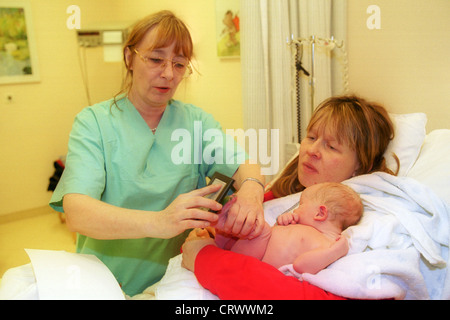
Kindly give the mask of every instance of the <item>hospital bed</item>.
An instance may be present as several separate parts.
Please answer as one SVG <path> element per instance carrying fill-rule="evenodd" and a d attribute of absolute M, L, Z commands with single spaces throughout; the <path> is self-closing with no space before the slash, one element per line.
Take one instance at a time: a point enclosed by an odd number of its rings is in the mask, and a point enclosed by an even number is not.
<path fill-rule="evenodd" d="M 425 127 L 427 120 L 425 113 L 392 114 L 396 135 L 386 151 L 387 166 L 396 171 L 396 162 L 390 155 L 394 152 L 400 160 L 400 171 L 397 177 L 382 173 L 366 175 L 355 177 L 344 182 L 360 193 L 365 207 L 363 218 L 358 224 L 347 229 L 344 233 L 349 240 L 350 250 L 348 254 L 317 274 L 297 274 L 290 265 L 279 268 L 286 274 L 307 281 L 332 293 L 355 299 L 450 299 L 449 243 L 450 195 L 450 129 L 435 130 L 426 135 Z M 133 297 L 135 299 L 177 299 L 181 300 L 206 299 L 217 299 L 219 298 L 200 286 L 192 272 L 181 267 L 181 255 L 172 258 L 165 275 L 159 283 L 150 287 L 141 294 Z M 268 223 L 273 225 L 278 215 L 291 208 L 299 200 L 299 193 L 264 203 L 265 217 Z"/>
<path fill-rule="evenodd" d="M 450 195 L 450 129 L 435 130 L 426 135 L 425 127 L 427 120 L 426 115 L 421 113 L 392 115 L 397 135 L 389 145 L 386 155 L 388 166 L 395 171 L 396 165 L 391 153 L 395 153 L 400 161 L 400 171 L 397 177 L 379 173 L 355 177 L 343 182 L 359 192 L 365 207 L 364 215 L 360 222 L 344 231 L 350 245 L 350 249 L 348 254 L 317 274 L 297 274 L 289 264 L 279 269 L 287 275 L 299 278 L 335 294 L 358 299 L 450 299 L 449 243 Z M 166 273 L 160 281 L 130 299 L 144 299 L 213 300 L 219 298 L 199 285 L 193 273 L 181 267 L 181 254 L 170 260 Z M 0 298 L 38 298 L 38 293 L 32 289 L 35 284 L 31 267 L 28 265 L 15 268 L 14 272 L 5 273 L 0 286 Z M 299 193 L 282 198 L 273 200 L 264 204 L 266 221 L 270 224 L 274 224 L 278 215 L 293 206 L 298 201 Z M 24 282 L 22 276 L 28 278 Z"/>

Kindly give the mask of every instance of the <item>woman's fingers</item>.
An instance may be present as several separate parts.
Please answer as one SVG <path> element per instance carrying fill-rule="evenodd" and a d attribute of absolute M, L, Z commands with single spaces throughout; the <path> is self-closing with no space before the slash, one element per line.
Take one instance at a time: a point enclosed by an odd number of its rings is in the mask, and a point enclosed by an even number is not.
<path fill-rule="evenodd" d="M 249 209 L 245 210 L 245 209 L 240 211 L 232 230 L 233 233 L 239 235 L 244 238 L 248 236 L 255 226 L 256 214 L 253 210 Z"/>
<path fill-rule="evenodd" d="M 255 220 L 253 231 L 252 229 L 251 232 L 246 238 L 250 240 L 253 239 L 259 236 L 262 232 L 264 228 L 265 225 L 265 221 L 263 217 L 262 220 L 256 218 L 256 222 Z"/>
<path fill-rule="evenodd" d="M 196 221 L 200 220 L 210 222 L 216 222 L 218 219 L 218 214 L 208 211 L 200 209 L 195 208 L 186 210 L 184 215 L 181 220 L 192 220 Z"/>
<path fill-rule="evenodd" d="M 203 197 L 206 195 L 217 191 L 221 187 L 217 185 L 211 185 L 191 192 L 179 195 L 166 209 L 162 211 L 159 217 L 160 230 L 165 230 L 166 235 L 163 237 L 172 237 L 177 235 L 187 229 L 196 228 L 205 228 L 218 221 L 218 215 L 208 210 L 217 211 L 221 209 L 222 205 L 213 200 Z"/>
<path fill-rule="evenodd" d="M 173 213 L 179 213 L 186 209 L 202 208 L 203 209 L 217 211 L 223 208 L 221 204 L 211 199 L 206 198 L 205 195 L 215 192 L 221 187 L 217 185 L 214 185 L 192 191 L 191 192 L 180 195 L 166 208 Z"/>
<path fill-rule="evenodd" d="M 249 236 L 256 237 L 261 233 L 264 225 L 256 222 L 259 220 L 264 220 L 263 208 L 261 203 L 251 197 L 249 198 L 242 196 L 238 194 L 235 198 L 235 202 L 233 203 L 228 211 L 221 213 L 226 215 L 221 219 L 226 221 L 220 227 L 222 232 L 241 238 L 248 238 Z"/>
<path fill-rule="evenodd" d="M 222 186 L 218 184 L 214 184 L 198 189 L 194 190 L 186 194 L 189 194 L 195 196 L 202 196 L 202 197 L 207 195 L 218 191 L 221 187 Z"/>
<path fill-rule="evenodd" d="M 234 204 L 230 209 L 227 216 L 223 229 L 224 232 L 242 238 L 246 238 L 252 231 L 256 231 L 258 235 L 260 230 L 255 224 L 256 222 L 257 215 L 253 207 L 246 207 L 238 204 Z M 254 229 L 257 228 L 257 230 Z"/>
<path fill-rule="evenodd" d="M 211 185 L 206 187 L 194 190 L 184 195 L 189 203 L 188 208 L 203 208 L 210 209 L 214 211 L 218 211 L 222 208 L 221 204 L 213 200 L 205 197 L 211 194 L 220 190 L 220 185 Z"/>

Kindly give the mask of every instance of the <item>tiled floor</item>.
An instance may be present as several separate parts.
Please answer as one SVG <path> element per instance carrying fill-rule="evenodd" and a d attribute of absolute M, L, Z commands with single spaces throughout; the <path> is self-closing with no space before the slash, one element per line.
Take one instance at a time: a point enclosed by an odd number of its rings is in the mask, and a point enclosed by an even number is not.
<path fill-rule="evenodd" d="M 7 216 L 0 216 L 0 279 L 6 270 L 29 263 L 30 261 L 24 249 L 27 248 L 34 249 L 57 250 L 64 250 L 70 252 L 75 252 L 75 243 L 73 234 L 69 231 L 64 223 L 62 223 L 57 213 L 49 207 L 43 207 L 25 212 Z"/>

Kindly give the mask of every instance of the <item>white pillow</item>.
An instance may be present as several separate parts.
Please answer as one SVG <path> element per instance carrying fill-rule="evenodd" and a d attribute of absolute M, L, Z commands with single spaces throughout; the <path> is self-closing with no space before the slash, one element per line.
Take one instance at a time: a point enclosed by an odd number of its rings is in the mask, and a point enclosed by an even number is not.
<path fill-rule="evenodd" d="M 9 269 L 5 272 L 1 280 L 0 285 L 0 300 L 39 300 L 39 297 L 36 280 L 33 268 L 31 263 L 25 265 Z"/>
<path fill-rule="evenodd" d="M 427 135 L 424 142 L 417 161 L 408 173 L 408 177 L 411 177 L 431 188 L 434 192 L 450 205 L 450 129 L 441 129 L 439 130 L 434 130 Z"/>
<path fill-rule="evenodd" d="M 388 168 L 395 172 L 397 169 L 397 165 L 392 155 L 392 152 L 396 154 L 400 161 L 400 165 L 399 176 L 405 176 L 414 164 L 417 159 L 426 134 L 426 130 L 425 126 L 427 121 L 427 116 L 423 113 L 412 113 L 408 114 L 389 114 L 393 122 L 395 130 L 395 137 L 389 144 L 385 153 L 386 163 Z"/>

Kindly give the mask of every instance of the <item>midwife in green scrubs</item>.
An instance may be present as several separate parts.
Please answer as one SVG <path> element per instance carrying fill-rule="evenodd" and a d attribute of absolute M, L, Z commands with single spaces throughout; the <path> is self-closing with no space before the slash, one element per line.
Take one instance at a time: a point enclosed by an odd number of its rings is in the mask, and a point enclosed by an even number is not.
<path fill-rule="evenodd" d="M 66 214 L 67 226 L 78 233 L 77 252 L 97 255 L 113 273 L 127 295 L 135 295 L 162 278 L 170 258 L 178 254 L 189 229 L 206 227 L 217 221 L 217 215 L 201 208 L 220 210 L 220 204 L 203 196 L 218 190 L 216 185 L 206 187 L 206 178 L 217 172 L 234 177 L 238 200 L 231 209 L 226 225 L 230 233 L 239 236 L 256 237 L 261 231 L 263 216 L 262 201 L 264 179 L 257 164 L 249 164 L 242 149 L 224 135 L 219 123 L 200 108 L 172 99 L 180 82 L 191 74 L 190 60 L 193 56 L 192 40 L 186 25 L 169 11 L 163 11 L 144 18 L 134 26 L 124 47 L 124 60 L 127 71 L 127 81 L 122 91 L 112 99 L 83 109 L 76 117 L 70 136 L 65 170 L 50 202 L 53 208 Z M 212 137 L 206 138 L 205 132 L 213 133 Z"/>

